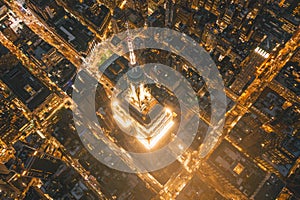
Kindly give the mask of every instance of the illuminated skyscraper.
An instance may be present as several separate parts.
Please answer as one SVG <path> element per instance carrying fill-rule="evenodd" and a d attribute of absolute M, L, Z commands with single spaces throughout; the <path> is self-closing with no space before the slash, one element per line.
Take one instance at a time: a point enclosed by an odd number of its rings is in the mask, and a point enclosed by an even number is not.
<path fill-rule="evenodd" d="M 170 109 L 166 108 L 159 103 L 151 93 L 149 88 L 146 85 L 145 80 L 149 79 L 141 67 L 137 66 L 137 59 L 134 51 L 134 47 L 132 41 L 132 37 L 127 22 L 127 42 L 129 53 L 130 64 L 131 70 L 127 74 L 125 79 L 128 87 L 124 90 L 119 90 L 112 101 L 113 117 L 124 132 L 131 133 L 142 144 L 148 149 L 152 149 L 170 130 L 174 123 L 173 118 L 176 114 L 171 111 Z"/>
<path fill-rule="evenodd" d="M 137 87 L 131 84 L 129 89 L 124 91 L 119 94 L 117 99 L 113 101 L 114 118 L 118 123 L 122 130 L 128 133 L 132 133 L 135 138 L 148 149 L 154 148 L 156 144 L 167 135 L 174 124 L 173 117 L 176 115 L 170 109 L 166 108 L 159 104 L 157 100 L 151 95 L 149 89 L 145 88 L 143 84 Z M 126 110 L 126 106 L 130 105 L 129 106 L 129 114 Z"/>

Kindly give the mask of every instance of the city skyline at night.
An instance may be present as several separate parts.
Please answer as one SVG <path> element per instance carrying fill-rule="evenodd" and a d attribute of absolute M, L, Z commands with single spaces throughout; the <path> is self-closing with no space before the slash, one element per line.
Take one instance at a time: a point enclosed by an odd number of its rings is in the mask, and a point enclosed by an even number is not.
<path fill-rule="evenodd" d="M 296 200 L 300 198 L 300 3 L 296 0 L 66 0 L 0 0 L 0 200 L 45 200 L 50 199 L 105 200 Z"/>

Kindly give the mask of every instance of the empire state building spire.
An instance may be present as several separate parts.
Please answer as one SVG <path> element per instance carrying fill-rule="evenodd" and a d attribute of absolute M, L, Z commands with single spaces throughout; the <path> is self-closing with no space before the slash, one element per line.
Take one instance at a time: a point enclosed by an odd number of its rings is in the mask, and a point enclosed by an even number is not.
<path fill-rule="evenodd" d="M 133 44 L 131 34 L 129 28 L 128 22 L 126 22 L 127 30 L 127 42 L 129 51 L 130 61 L 131 66 L 134 66 L 136 63 L 136 58 L 133 48 Z"/>

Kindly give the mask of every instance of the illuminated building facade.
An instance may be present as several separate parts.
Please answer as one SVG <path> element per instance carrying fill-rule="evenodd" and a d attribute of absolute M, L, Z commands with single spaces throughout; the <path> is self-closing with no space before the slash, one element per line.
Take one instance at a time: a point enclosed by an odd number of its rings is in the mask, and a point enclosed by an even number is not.
<path fill-rule="evenodd" d="M 112 106 L 114 114 L 113 116 L 124 132 L 131 133 L 142 144 L 148 149 L 151 149 L 168 134 L 169 134 L 174 124 L 173 118 L 177 115 L 169 109 L 162 106 L 151 94 L 148 88 L 142 83 L 136 86 L 134 84 L 130 84 L 130 87 L 126 90 L 121 92 L 117 95 L 117 99 L 113 101 Z M 128 104 L 129 106 L 129 112 L 125 110 L 128 110 Z"/>

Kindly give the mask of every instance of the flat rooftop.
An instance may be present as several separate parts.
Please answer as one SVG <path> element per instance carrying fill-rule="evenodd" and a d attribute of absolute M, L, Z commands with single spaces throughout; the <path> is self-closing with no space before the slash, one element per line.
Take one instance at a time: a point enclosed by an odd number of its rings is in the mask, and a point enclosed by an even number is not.
<path fill-rule="evenodd" d="M 26 68 L 19 63 L 11 69 L 5 74 L 1 77 L 3 81 L 13 92 L 28 108 L 28 109 L 32 111 L 35 109 L 45 101 L 50 94 L 50 92 L 48 88 L 38 79 L 31 74 Z"/>

